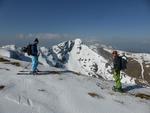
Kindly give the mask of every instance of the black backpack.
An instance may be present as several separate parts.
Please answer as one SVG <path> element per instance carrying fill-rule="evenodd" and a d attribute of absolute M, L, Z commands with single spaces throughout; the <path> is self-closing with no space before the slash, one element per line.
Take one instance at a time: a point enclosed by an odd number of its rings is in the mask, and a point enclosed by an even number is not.
<path fill-rule="evenodd" d="M 32 55 L 32 44 L 28 44 L 27 46 L 22 48 L 21 50 L 23 53 L 27 53 L 29 56 Z"/>
<path fill-rule="evenodd" d="M 29 44 L 27 47 L 27 53 L 29 56 L 32 55 L 32 44 Z"/>
<path fill-rule="evenodd" d="M 120 67 L 121 65 L 121 70 L 123 70 L 127 69 L 127 58 L 125 56 L 121 56 L 123 57 L 120 57 L 121 61 L 120 64 L 121 62 Z"/>
<path fill-rule="evenodd" d="M 22 47 L 21 50 L 21 52 L 26 53 L 27 53 L 27 47 Z"/>

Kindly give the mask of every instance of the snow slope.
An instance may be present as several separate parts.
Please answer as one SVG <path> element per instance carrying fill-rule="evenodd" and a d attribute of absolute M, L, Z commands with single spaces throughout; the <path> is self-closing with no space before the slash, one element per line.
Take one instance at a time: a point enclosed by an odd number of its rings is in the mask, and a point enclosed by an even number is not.
<path fill-rule="evenodd" d="M 4 89 L 0 89 L 0 113 L 117 113 L 150 113 L 150 100 L 141 99 L 130 94 L 122 94 L 113 92 L 111 89 L 113 82 L 86 76 L 84 75 L 77 75 L 73 73 L 69 72 L 64 69 L 60 69 L 49 66 L 49 67 L 41 65 L 39 67 L 40 70 L 47 71 L 55 71 L 59 73 L 52 73 L 48 75 L 41 75 L 37 76 L 29 75 L 16 75 L 17 72 L 21 70 L 25 70 L 24 67 L 29 64 L 26 62 L 15 60 L 4 57 L 6 59 L 8 59 L 13 62 L 18 62 L 22 65 L 19 67 L 9 64 L 5 64 L 2 62 L 0 62 L 0 85 L 4 85 L 5 87 Z M 150 94 L 150 89 L 142 87 L 133 87 L 128 92 L 135 94 L 140 92 Z M 129 87 L 126 83 L 123 87 Z M 29 66 L 26 70 L 28 71 L 31 67 Z"/>

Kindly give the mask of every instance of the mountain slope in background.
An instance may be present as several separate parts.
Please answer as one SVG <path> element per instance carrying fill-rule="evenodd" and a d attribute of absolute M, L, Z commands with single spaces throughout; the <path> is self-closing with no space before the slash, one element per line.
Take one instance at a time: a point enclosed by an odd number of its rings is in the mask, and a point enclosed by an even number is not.
<path fill-rule="evenodd" d="M 39 61 L 42 64 L 46 66 L 52 66 L 66 69 L 77 73 L 95 77 L 102 78 L 101 77 L 108 80 L 113 80 L 112 75 L 112 59 L 111 52 L 114 50 L 111 48 L 109 48 L 103 45 L 94 44 L 90 45 L 90 43 L 88 46 L 84 44 L 83 43 L 80 39 L 75 39 L 77 40 L 72 40 L 60 43 L 60 44 L 50 47 L 51 48 L 41 47 L 39 48 L 40 52 Z M 149 54 L 131 53 L 125 52 L 128 58 L 128 68 L 125 72 L 121 72 L 122 78 L 122 82 L 125 83 L 131 84 L 140 83 L 148 84 L 150 81 L 149 75 L 150 75 L 149 67 L 150 65 L 150 56 Z M 5 50 L 5 54 L 1 54 L 4 56 L 15 58 L 26 61 L 30 61 L 30 57 L 29 57 L 25 54 L 21 53 L 19 48 L 14 47 L 16 46 L 10 45 L 12 46 L 5 46 L 0 49 L 0 53 L 4 53 Z M 119 51 L 120 55 L 121 54 L 125 51 Z"/>
<path fill-rule="evenodd" d="M 127 70 L 125 70 L 125 73 L 132 78 L 136 78 L 136 83 L 145 84 L 150 84 L 150 54 L 144 53 L 134 53 L 118 50 L 118 51 L 121 56 L 124 52 L 125 53 L 128 59 Z M 109 62 L 110 63 L 112 63 L 112 56 L 111 54 L 114 49 L 113 49 L 109 47 L 109 48 L 103 45 L 96 44 L 95 46 L 91 45 L 90 48 L 94 51 L 95 51 L 100 55 L 101 55 L 106 58 Z"/>
<path fill-rule="evenodd" d="M 73 71 L 77 73 L 83 74 L 85 75 L 98 77 L 98 78 L 102 77 L 105 79 L 110 80 L 114 79 L 112 77 L 112 64 L 109 64 L 109 62 L 103 56 L 99 55 L 84 44 L 82 42 L 80 39 L 77 39 L 73 41 L 67 41 L 60 44 L 56 45 L 49 49 L 47 49 L 43 47 L 40 50 L 42 54 L 41 55 L 39 58 L 39 61 L 46 62 L 43 64 L 47 64 L 51 65 L 52 64 L 53 66 L 65 68 L 68 70 Z M 129 83 L 134 84 L 134 79 L 132 79 L 124 73 L 123 72 L 122 81 L 124 83 Z"/>

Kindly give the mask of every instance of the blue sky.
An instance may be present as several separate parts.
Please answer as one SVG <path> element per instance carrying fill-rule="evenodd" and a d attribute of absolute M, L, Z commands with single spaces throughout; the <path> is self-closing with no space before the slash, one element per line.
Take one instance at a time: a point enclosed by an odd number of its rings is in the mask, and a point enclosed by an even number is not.
<path fill-rule="evenodd" d="M 99 40 L 103 40 L 107 42 L 114 42 L 114 40 L 118 40 L 119 42 L 123 40 L 133 41 L 134 40 L 140 41 L 144 39 L 145 40 L 150 41 L 150 0 L 0 0 L 0 38 L 4 40 L 4 39 L 12 37 L 18 34 L 42 33 L 66 34 L 73 36 L 80 36 L 87 39 L 92 38 Z"/>

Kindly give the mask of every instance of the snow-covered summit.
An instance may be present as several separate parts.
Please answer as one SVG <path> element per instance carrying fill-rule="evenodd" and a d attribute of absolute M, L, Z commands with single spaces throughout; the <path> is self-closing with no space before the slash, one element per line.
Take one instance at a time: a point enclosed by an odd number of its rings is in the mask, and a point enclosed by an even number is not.
<path fill-rule="evenodd" d="M 14 45 L 5 45 L 7 46 L 2 46 L 1 48 L 9 50 L 13 50 L 16 51 L 17 49 L 18 48 Z"/>
<path fill-rule="evenodd" d="M 113 49 L 103 45 L 99 48 L 98 49 L 99 45 L 92 45 L 88 46 L 80 39 L 74 39 L 76 40 L 71 40 L 63 42 L 57 45 L 55 45 L 49 48 L 44 47 L 40 47 L 39 52 L 40 50 L 39 62 L 44 65 L 48 67 L 52 66 L 65 69 L 71 71 L 85 75 L 90 76 L 101 78 L 101 77 L 108 80 L 113 80 L 112 69 L 112 60 L 110 55 L 109 52 L 111 53 L 112 50 Z M 30 57 L 29 57 L 25 54 L 21 53 L 17 47 L 11 45 L 0 48 L 0 55 L 3 56 L 19 59 L 19 60 L 30 61 Z M 126 54 L 132 58 L 130 62 L 132 63 L 133 58 L 134 59 L 138 61 L 141 61 L 140 64 L 142 64 L 142 60 L 144 63 L 146 63 L 146 66 L 141 69 L 145 69 L 144 68 L 148 69 L 150 60 L 148 59 L 149 55 L 141 54 Z M 139 77 L 134 76 L 135 74 L 139 76 L 138 74 L 134 73 L 133 74 L 129 67 L 129 72 L 125 73 L 126 72 L 122 72 L 122 81 L 123 83 L 127 83 L 134 84 L 136 79 L 134 79 Z M 141 74 L 144 73 L 145 72 L 141 70 Z M 128 76 L 128 75 L 132 75 L 133 76 Z M 132 69 L 134 68 L 132 67 L 131 67 Z M 148 71 L 144 71 L 146 72 L 148 72 Z M 147 59 L 145 60 L 142 59 Z"/>
<path fill-rule="evenodd" d="M 39 61 L 40 61 L 41 59 L 42 63 L 44 58 L 47 63 L 43 63 L 46 64 L 53 65 L 53 66 L 65 68 L 71 71 L 90 76 L 101 77 L 105 78 L 103 79 L 111 80 L 113 79 L 112 74 L 112 64 L 109 64 L 107 60 L 102 56 L 98 54 L 94 51 L 89 48 L 88 46 L 83 43 L 81 39 L 75 39 L 75 40 L 63 42 L 48 49 L 41 48 L 40 51 L 41 51 L 41 55 Z M 122 77 L 122 82 L 127 83 L 134 83 L 134 79 L 132 79 L 125 74 Z"/>
<path fill-rule="evenodd" d="M 20 51 L 20 48 L 18 48 L 14 45 L 8 45 L 0 47 L 0 56 L 2 56 L 6 57 L 20 60 L 25 61 L 29 61 L 27 62 L 31 61 L 30 57 L 29 57 L 25 54 Z"/>

